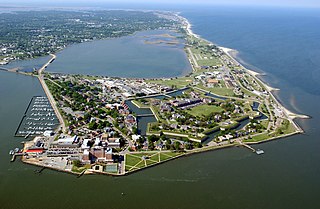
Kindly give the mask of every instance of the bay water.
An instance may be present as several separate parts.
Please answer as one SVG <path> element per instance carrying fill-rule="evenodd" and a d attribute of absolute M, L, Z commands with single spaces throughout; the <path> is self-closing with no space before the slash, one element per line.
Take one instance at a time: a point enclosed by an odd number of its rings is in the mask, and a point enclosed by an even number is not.
<path fill-rule="evenodd" d="M 117 178 L 105 176 L 85 176 L 80 178 L 55 171 L 45 170 L 40 175 L 35 173 L 36 167 L 22 164 L 19 160 L 10 164 L 9 150 L 19 145 L 25 139 L 13 136 L 31 96 L 44 94 L 37 79 L 12 73 L 0 72 L 0 180 L 0 208 L 10 209 L 21 208 L 134 208 L 202 208 L 244 208 L 248 209 L 265 208 L 312 209 L 320 208 L 320 204 L 317 200 L 320 190 L 320 151 L 319 110 L 320 92 L 318 84 L 320 80 L 320 51 L 320 22 L 319 11 L 307 9 L 297 9 L 224 7 L 198 8 L 182 9 L 182 15 L 188 18 L 193 25 L 194 32 L 217 44 L 238 50 L 237 59 L 252 69 L 267 74 L 261 78 L 271 86 L 282 89 L 275 94 L 283 104 L 290 110 L 312 116 L 309 120 L 297 120 L 306 133 L 254 146 L 265 151 L 264 155 L 257 155 L 243 148 L 232 148 L 193 155 L 163 164 L 128 176 Z"/>

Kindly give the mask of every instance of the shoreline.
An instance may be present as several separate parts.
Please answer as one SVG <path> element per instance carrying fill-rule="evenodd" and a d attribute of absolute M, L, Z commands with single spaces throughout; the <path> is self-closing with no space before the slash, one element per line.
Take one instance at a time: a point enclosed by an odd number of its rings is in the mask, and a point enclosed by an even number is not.
<path fill-rule="evenodd" d="M 224 47 L 218 47 L 234 61 L 238 64 L 250 74 L 263 85 L 264 89 L 265 87 L 266 89 L 277 103 L 281 105 L 278 106 L 281 106 L 286 114 L 292 119 L 299 118 L 303 119 L 307 119 L 311 117 L 310 116 L 299 114 L 293 112 L 284 107 L 283 103 L 282 105 L 281 103 L 272 92 L 275 91 L 280 91 L 280 89 L 279 88 L 275 88 L 268 85 L 261 79 L 257 76 L 265 75 L 265 73 L 259 73 L 255 71 L 248 69 L 245 67 L 239 62 L 236 59 L 230 52 L 234 51 L 237 52 L 236 50 Z"/>
<path fill-rule="evenodd" d="M 295 134 L 304 133 L 303 129 L 299 126 L 300 125 L 293 120 L 296 118 L 303 118 L 301 119 L 309 118 L 308 116 L 296 114 L 290 111 L 283 106 L 277 99 L 271 91 L 277 91 L 281 89 L 273 88 L 269 86 L 263 81 L 257 77 L 262 74 L 251 70 L 246 68 L 234 58 L 231 54 L 232 51 L 236 51 L 232 49 L 224 47 L 219 47 L 224 53 L 242 67 L 247 72 L 251 75 L 258 81 L 260 82 L 263 87 L 267 90 L 271 97 L 283 111 L 288 119 L 295 127 L 296 131 L 291 133 L 269 138 L 265 140 L 253 142 L 242 142 L 245 144 L 258 144 L 274 140 L 276 139 L 285 138 Z M 121 174 L 115 176 L 124 176 L 151 167 L 156 166 L 156 165 L 182 157 L 198 153 L 219 149 L 227 148 L 237 146 L 243 146 L 235 141 L 235 143 L 218 146 L 205 146 L 202 148 L 195 149 L 191 151 L 187 151 L 183 154 L 172 158 L 168 160 L 154 164 L 135 170 L 131 172 L 125 172 Z M 176 16 L 182 20 L 182 26 L 186 27 L 187 36 L 193 36 L 197 38 L 205 41 L 212 44 L 212 42 L 202 38 L 198 35 L 193 33 L 191 28 L 192 26 L 187 19 L 175 13 Z M 46 67 L 47 62 L 39 71 L 39 80 L 41 84 L 41 73 Z M 85 174 L 100 173 L 98 174 L 110 175 L 107 173 L 92 172 L 88 168 L 88 173 L 83 173 Z M 68 172 L 68 171 L 57 169 L 47 166 L 47 168 L 64 172 Z M 34 165 L 44 167 L 36 163 L 29 162 L 24 162 Z M 141 78 L 139 79 L 150 80 L 150 78 Z M 186 76 L 180 76 L 177 78 L 182 78 Z M 22 158 L 22 163 L 26 160 Z M 128 78 L 131 79 L 137 79 L 135 78 Z M 172 79 L 177 77 L 171 77 Z M 161 77 L 156 79 L 162 79 Z M 53 55 L 55 59 L 55 55 Z"/>

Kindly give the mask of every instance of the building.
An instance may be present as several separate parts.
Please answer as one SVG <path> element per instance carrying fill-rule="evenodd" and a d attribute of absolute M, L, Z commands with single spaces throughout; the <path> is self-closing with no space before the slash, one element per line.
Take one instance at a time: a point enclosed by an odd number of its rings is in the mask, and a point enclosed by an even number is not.
<path fill-rule="evenodd" d="M 46 130 L 45 132 L 44 130 L 43 136 L 48 137 L 55 135 L 54 134 L 54 132 L 50 130 Z"/>
<path fill-rule="evenodd" d="M 82 157 L 81 162 L 85 164 L 90 164 L 91 163 L 90 158 L 90 152 L 88 150 L 84 150 Z"/>
<path fill-rule="evenodd" d="M 98 162 L 111 163 L 113 162 L 112 153 L 112 148 L 107 148 L 107 149 L 100 147 L 98 148 L 94 148 L 90 150 L 91 155 L 90 157 L 92 162 Z"/>
<path fill-rule="evenodd" d="M 25 153 L 30 154 L 41 154 L 45 151 L 44 150 L 43 148 L 29 148 L 31 149 L 27 149 L 25 152 Z"/>
<path fill-rule="evenodd" d="M 107 139 L 107 146 L 111 148 L 120 148 L 120 138 L 111 138 Z"/>
<path fill-rule="evenodd" d="M 208 79 L 207 82 L 207 86 L 209 87 L 213 87 L 218 84 L 219 84 L 219 80 L 215 79 Z"/>
<path fill-rule="evenodd" d="M 74 148 L 79 147 L 79 140 L 78 136 L 72 136 L 74 137 L 69 137 L 61 138 L 51 144 L 54 147 L 62 147 L 60 148 L 70 147 Z"/>

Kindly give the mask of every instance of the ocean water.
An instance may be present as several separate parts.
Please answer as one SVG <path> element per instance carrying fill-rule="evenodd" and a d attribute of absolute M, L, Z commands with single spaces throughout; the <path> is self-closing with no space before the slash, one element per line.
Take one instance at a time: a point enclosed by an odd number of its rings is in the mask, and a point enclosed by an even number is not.
<path fill-rule="evenodd" d="M 320 168 L 319 135 L 320 113 L 318 105 L 320 101 L 319 88 L 316 84 L 320 82 L 319 74 L 320 70 L 319 58 L 320 30 L 319 10 L 260 8 L 245 8 L 241 7 L 231 8 L 214 7 L 210 8 L 180 8 L 182 15 L 188 18 L 193 25 L 194 32 L 219 45 L 239 50 L 237 58 L 248 67 L 267 74 L 261 78 L 270 85 L 282 89 L 275 94 L 288 109 L 312 116 L 310 120 L 297 120 L 307 133 L 254 146 L 265 151 L 264 155 L 257 155 L 243 148 L 233 148 L 208 152 L 186 157 L 127 176 L 119 178 L 104 176 L 86 176 L 79 178 L 70 175 L 44 169 L 41 175 L 34 173 L 35 167 L 16 162 L 10 163 L 9 150 L 19 145 L 23 139 L 13 137 L 14 132 L 31 97 L 43 93 L 37 80 L 33 78 L 0 71 L 0 164 L 0 208 L 55 208 L 140 208 L 152 209 L 175 208 L 192 209 L 196 208 L 243 209 L 272 209 L 276 208 L 291 209 L 320 209 L 318 198 L 320 191 Z"/>

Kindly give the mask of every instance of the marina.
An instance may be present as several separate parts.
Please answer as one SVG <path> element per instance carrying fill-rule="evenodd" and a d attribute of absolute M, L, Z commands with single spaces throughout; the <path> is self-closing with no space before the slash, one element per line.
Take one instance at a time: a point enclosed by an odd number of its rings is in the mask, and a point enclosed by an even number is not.
<path fill-rule="evenodd" d="M 55 129 L 59 123 L 57 118 L 51 105 L 47 98 L 48 97 L 40 96 L 33 96 L 28 106 L 18 127 L 16 131 L 15 136 L 23 137 L 28 138 L 29 136 L 33 136 L 40 135 L 44 133 L 44 131 L 51 131 Z"/>

